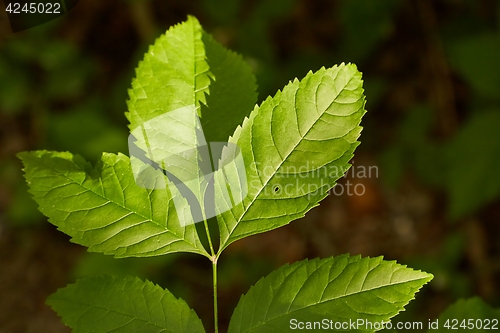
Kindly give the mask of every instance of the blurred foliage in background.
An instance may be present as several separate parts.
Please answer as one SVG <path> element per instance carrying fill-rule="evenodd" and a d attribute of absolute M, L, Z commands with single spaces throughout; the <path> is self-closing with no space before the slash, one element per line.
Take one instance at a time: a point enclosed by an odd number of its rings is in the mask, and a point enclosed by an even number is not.
<path fill-rule="evenodd" d="M 79 277 L 96 274 L 133 274 L 156 282 L 188 301 L 207 324 L 211 322 L 211 271 L 206 261 L 191 255 L 173 255 L 160 258 L 115 260 L 102 255 L 87 253 L 48 223 L 29 196 L 15 152 L 37 149 L 69 150 L 95 162 L 102 152 L 127 152 L 127 124 L 125 116 L 127 92 L 136 66 L 150 43 L 170 26 L 186 19 L 188 13 L 197 16 L 206 30 L 224 45 L 242 54 L 256 72 L 261 101 L 295 77 L 342 62 L 354 62 L 364 74 L 368 111 L 353 169 L 375 166 L 378 173 L 365 176 L 354 173 L 342 180 L 339 186 L 362 184 L 363 195 L 332 195 L 303 219 L 287 227 L 232 244 L 221 262 L 220 283 L 221 321 L 225 325 L 241 293 L 276 266 L 308 257 L 324 257 L 346 253 L 386 257 L 435 274 L 435 279 L 399 319 L 434 319 L 447 305 L 459 298 L 478 295 L 495 307 L 500 306 L 500 4 L 498 0 L 272 0 L 205 0 L 201 1 L 119 0 L 82 0 L 70 13 L 45 25 L 14 34 L 10 32 L 6 15 L 0 17 L 0 332 L 70 332 L 43 302 L 48 294 Z"/>

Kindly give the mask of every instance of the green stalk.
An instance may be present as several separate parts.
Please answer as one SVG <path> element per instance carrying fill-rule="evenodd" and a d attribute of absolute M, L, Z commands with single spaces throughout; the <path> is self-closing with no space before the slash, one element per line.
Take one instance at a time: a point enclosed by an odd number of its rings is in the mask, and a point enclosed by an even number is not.
<path fill-rule="evenodd" d="M 214 319 L 215 333 L 218 333 L 218 310 L 217 289 L 217 257 L 213 256 L 212 262 L 213 274 L 213 293 L 214 313 Z"/>
<path fill-rule="evenodd" d="M 207 235 L 208 240 L 211 254 L 212 267 L 213 273 L 213 294 L 214 316 L 214 321 L 215 333 L 218 333 L 218 315 L 217 292 L 217 261 L 218 257 L 215 253 L 212 242 L 207 220 L 205 217 L 204 222 L 205 228 Z"/>
<path fill-rule="evenodd" d="M 212 243 L 209 230 L 208 223 L 207 219 L 205 217 L 205 227 L 207 234 L 210 248 L 212 257 L 211 258 L 212 262 L 213 282 L 213 296 L 214 318 L 214 323 L 215 333 L 218 333 L 218 311 L 217 288 L 217 264 L 218 256 L 215 252 Z M 210 151 L 209 156 L 212 168 L 212 170 L 215 170 L 215 165 L 213 159 L 212 153 Z"/>
<path fill-rule="evenodd" d="M 214 255 L 215 257 L 215 252 L 213 246 L 209 229 L 208 222 L 206 218 L 204 218 L 204 224 L 208 240 L 209 243 L 210 253 L 212 256 L 211 260 L 213 261 Z"/>

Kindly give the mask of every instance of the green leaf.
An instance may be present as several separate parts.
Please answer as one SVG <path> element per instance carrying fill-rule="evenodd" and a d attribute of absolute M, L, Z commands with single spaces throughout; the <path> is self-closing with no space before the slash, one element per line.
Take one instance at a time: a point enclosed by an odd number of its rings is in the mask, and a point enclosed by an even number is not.
<path fill-rule="evenodd" d="M 248 64 L 244 61 L 240 55 L 226 49 L 214 40 L 212 36 L 204 32 L 202 38 L 206 51 L 207 60 L 210 70 L 216 80 L 209 85 L 209 95 L 206 96 L 207 106 L 202 105 L 201 120 L 205 137 L 207 142 L 223 142 L 227 141 L 229 137 L 250 113 L 253 109 L 257 101 L 256 84 L 256 80 Z"/>
<path fill-rule="evenodd" d="M 143 156 L 168 172 L 169 176 L 188 190 L 186 196 L 195 196 L 189 202 L 194 218 L 194 223 L 213 216 L 212 209 L 207 213 L 205 195 L 211 178 L 211 174 L 216 168 L 213 162 L 219 159 L 221 151 L 210 144 L 216 142 L 226 142 L 229 136 L 250 112 L 253 108 L 257 98 L 255 79 L 249 67 L 240 56 L 224 48 L 202 29 L 198 21 L 193 17 L 189 17 L 187 21 L 170 29 L 152 45 L 137 69 L 129 94 L 127 117 L 130 121 L 131 135 L 131 142 L 138 149 L 135 154 L 131 149 L 131 155 Z M 133 168 L 135 176 L 143 171 Z M 214 201 L 209 191 L 208 197 Z"/>
<path fill-rule="evenodd" d="M 199 115 L 200 103 L 204 103 L 210 82 L 208 65 L 205 58 L 205 53 L 202 41 L 202 29 L 196 18 L 190 16 L 187 21 L 170 28 L 165 34 L 158 38 L 145 55 L 136 71 L 136 77 L 132 82 L 132 87 L 129 91 L 128 111 L 126 115 L 130 122 L 131 131 L 149 120 L 168 112 L 188 106 L 193 106 Z"/>
<path fill-rule="evenodd" d="M 337 10 L 343 31 L 343 38 L 339 47 L 342 51 L 342 55 L 357 62 L 366 60 L 380 44 L 390 36 L 394 26 L 394 18 L 400 7 L 401 2 L 394 0 L 390 0 L 377 3 L 369 0 L 362 0 L 354 1 L 344 0 L 339 2 L 339 6 Z"/>
<path fill-rule="evenodd" d="M 317 206 L 348 168 L 361 131 L 360 122 L 364 112 L 365 100 L 362 87 L 361 74 L 353 64 L 342 65 L 326 69 L 322 68 L 314 74 L 310 72 L 301 82 L 294 80 L 272 98 L 270 97 L 257 107 L 236 131 L 229 141 L 238 147 L 244 159 L 245 171 L 241 170 L 233 159 L 235 152 L 228 148 L 224 151 L 221 161 L 227 167 L 215 173 L 215 192 L 219 215 L 218 220 L 221 237 L 221 251 L 231 243 L 244 237 L 280 227 L 302 216 L 313 207 Z M 233 206 L 234 199 L 245 192 L 240 189 L 246 189 L 248 193 L 240 204 Z M 227 179 L 231 179 L 230 184 L 240 183 L 240 188 L 227 189 Z"/>
<path fill-rule="evenodd" d="M 171 28 L 151 46 L 136 70 L 136 77 L 132 82 L 132 87 L 129 91 L 128 111 L 127 116 L 132 130 L 149 120 L 169 112 L 193 106 L 197 116 L 201 117 L 206 142 L 225 141 L 253 108 L 257 99 L 255 79 L 248 64 L 237 54 L 226 49 L 205 32 L 196 18 L 189 16 L 187 21 Z"/>
<path fill-rule="evenodd" d="M 291 328 L 299 322 L 331 321 L 335 323 L 362 320 L 364 324 L 357 327 L 358 330 L 369 331 L 364 325 L 386 322 L 402 310 L 420 288 L 434 277 L 430 274 L 412 269 L 392 261 L 383 261 L 382 257 L 372 258 L 351 257 L 347 255 L 323 259 L 306 260 L 283 266 L 258 282 L 240 300 L 231 319 L 228 333 L 251 332 L 282 332 Z"/>
<path fill-rule="evenodd" d="M 490 32 L 466 36 L 467 34 L 460 34 L 460 38 L 453 40 L 454 38 L 446 39 L 449 41 L 448 52 L 451 64 L 457 71 L 471 86 L 480 97 L 496 100 L 500 97 L 498 93 L 500 89 L 500 65 L 498 61 L 500 54 L 500 38 L 497 33 Z"/>
<path fill-rule="evenodd" d="M 454 332 L 483 332 L 486 330 L 493 329 L 495 325 L 497 330 L 500 326 L 500 311 L 493 308 L 479 298 L 476 297 L 465 300 L 460 300 L 450 306 L 443 312 L 442 312 L 437 321 L 438 325 L 427 332 L 450 332 L 451 329 Z M 487 323 L 489 328 L 485 328 Z"/>
<path fill-rule="evenodd" d="M 177 299 L 167 290 L 148 281 L 144 282 L 135 277 L 122 277 L 101 276 L 77 280 L 77 282 L 59 290 L 48 298 L 47 302 L 62 318 L 63 323 L 72 328 L 74 333 L 103 333 L 107 332 L 134 333 L 151 333 L 155 332 L 190 333 L 205 332 L 202 323 L 193 310 L 181 299 Z"/>
<path fill-rule="evenodd" d="M 495 110 L 475 114 L 463 127 L 452 141 L 446 151 L 448 167 L 446 180 L 446 184 L 450 197 L 449 214 L 452 219 L 462 218 L 473 213 L 500 196 L 500 171 L 498 167 L 500 160 L 500 141 L 498 137 L 498 129 L 500 125 L 500 113 Z"/>
<path fill-rule="evenodd" d="M 93 168 L 81 157 L 65 152 L 34 151 L 18 154 L 24 163 L 27 182 L 41 212 L 48 217 L 50 222 L 63 232 L 71 236 L 73 242 L 89 247 L 89 251 L 115 255 L 115 257 L 152 256 L 182 251 L 196 253 L 208 256 L 200 241 L 193 224 L 188 204 L 172 186 L 154 190 L 144 188 L 137 185 L 133 176 L 129 158 L 121 154 L 117 155 L 104 153 L 99 163 Z M 160 172 L 161 178 L 157 177 L 157 181 L 169 182 Z"/>

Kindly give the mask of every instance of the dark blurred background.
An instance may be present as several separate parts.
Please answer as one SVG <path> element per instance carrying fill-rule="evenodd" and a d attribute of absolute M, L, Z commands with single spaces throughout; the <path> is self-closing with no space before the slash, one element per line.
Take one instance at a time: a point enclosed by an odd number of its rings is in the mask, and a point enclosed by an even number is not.
<path fill-rule="evenodd" d="M 397 320 L 429 320 L 457 299 L 478 295 L 495 307 L 500 307 L 500 0 L 275 0 L 271 1 L 229 0 L 175 1 L 145 0 L 83 0 L 69 13 L 49 23 L 13 34 L 4 12 L 0 18 L 0 333 L 33 332 L 70 332 L 43 301 L 49 294 L 80 277 L 97 274 L 135 275 L 152 280 L 186 300 L 199 314 L 209 332 L 212 328 L 211 264 L 204 258 L 186 254 L 154 258 L 116 260 L 107 256 L 87 252 L 47 222 L 30 199 L 16 152 L 36 149 L 69 150 L 95 162 L 102 152 L 127 152 L 127 122 L 125 117 L 127 93 L 135 68 L 150 44 L 171 26 L 193 14 L 219 42 L 243 55 L 258 76 L 259 102 L 297 76 L 342 62 L 355 62 L 364 75 L 368 111 L 363 120 L 364 128 L 349 176 L 341 180 L 335 192 L 304 218 L 278 230 L 248 238 L 230 246 L 220 260 L 220 312 L 223 331 L 240 296 L 262 276 L 286 262 L 346 253 L 385 257 L 434 274 L 436 278 L 419 293 Z"/>

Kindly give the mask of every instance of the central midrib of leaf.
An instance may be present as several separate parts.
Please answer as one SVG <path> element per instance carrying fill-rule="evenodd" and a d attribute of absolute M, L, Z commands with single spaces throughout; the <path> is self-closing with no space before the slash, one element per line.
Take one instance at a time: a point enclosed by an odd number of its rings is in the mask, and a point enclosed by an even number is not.
<path fill-rule="evenodd" d="M 198 53 L 198 44 L 201 43 L 201 34 L 202 34 L 200 29 L 196 29 L 193 25 L 191 25 L 192 29 L 193 39 L 193 75 L 194 79 L 193 100 L 195 103 L 195 110 L 197 114 L 201 117 L 202 116 L 199 112 L 201 107 L 200 103 L 202 103 L 200 99 L 197 99 L 196 93 L 206 90 L 206 93 L 209 94 L 209 86 L 202 87 L 198 87 L 198 79 L 200 75 L 207 73 L 211 73 L 209 68 L 207 65 L 207 69 L 199 73 L 198 74 L 197 67 L 198 58 L 205 60 L 205 53 L 203 43 L 201 48 L 204 52 Z"/>
<path fill-rule="evenodd" d="M 195 111 L 199 118 L 202 118 L 201 109 L 201 103 L 203 103 L 204 94 L 210 94 L 209 85 L 199 87 L 200 83 L 199 81 L 201 76 L 205 74 L 210 78 L 210 67 L 206 63 L 206 69 L 199 72 L 198 61 L 207 62 L 206 58 L 205 49 L 202 40 L 202 30 L 198 23 L 190 25 L 192 29 L 193 51 L 193 76 L 194 80 L 193 93 L 193 99 L 195 107 Z M 196 189 L 199 195 L 194 194 L 200 200 L 199 203 L 203 219 L 206 219 L 205 207 L 202 199 L 204 195 L 204 181 L 200 181 L 199 185 Z M 200 140 L 200 132 L 196 131 L 196 137 L 199 142 Z M 203 141 L 205 141 L 204 133 L 202 127 L 201 135 L 203 135 Z M 196 95 L 201 92 L 203 94 L 199 97 Z M 188 205 L 194 204 L 188 201 Z M 204 174 L 201 179 L 205 180 Z M 196 126 L 196 122 L 193 125 L 194 128 Z M 206 237 L 210 237 L 208 233 Z"/>
<path fill-rule="evenodd" d="M 244 218 L 245 214 L 253 204 L 264 189 L 274 177 L 283 164 L 307 135 L 310 131 L 322 117 L 328 108 L 328 107 L 321 114 L 317 108 L 317 93 L 319 86 L 316 89 L 315 97 L 316 101 L 315 105 L 318 116 L 312 124 L 304 134 L 301 134 L 300 140 L 297 141 L 284 158 L 282 158 L 280 154 L 281 161 L 276 169 L 276 172 L 267 179 L 263 184 L 263 185 L 252 199 L 249 204 L 245 209 L 245 213 L 240 216 L 237 221 L 231 229 L 226 240 L 230 238 L 234 231 L 238 226 L 242 219 Z M 336 101 L 335 100 L 343 90 L 351 81 L 354 77 L 355 73 L 351 73 L 351 77 L 349 79 L 343 86 L 343 88 L 337 91 L 337 94 L 334 99 L 333 97 L 332 104 Z M 253 127 L 253 120 L 252 118 L 251 130 L 252 136 L 251 134 L 252 146 L 254 142 Z M 255 163 L 255 157 L 253 149 L 251 149 L 253 162 Z M 228 245 L 226 244 L 220 248 L 222 249 Z M 298 127 L 298 131 L 300 134 L 300 127 Z M 274 143 L 274 137 L 271 135 L 273 139 L 273 145 Z M 294 106 L 298 105 L 295 101 Z M 299 124 L 298 118 L 296 123 Z M 296 90 L 295 97 L 298 90 Z M 294 115 L 297 115 L 296 111 Z M 277 150 L 277 151 L 279 155 L 279 150 Z"/>

